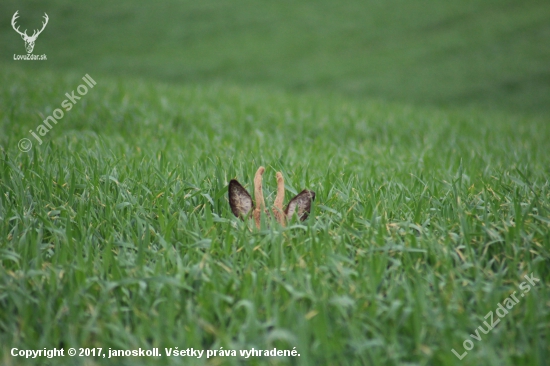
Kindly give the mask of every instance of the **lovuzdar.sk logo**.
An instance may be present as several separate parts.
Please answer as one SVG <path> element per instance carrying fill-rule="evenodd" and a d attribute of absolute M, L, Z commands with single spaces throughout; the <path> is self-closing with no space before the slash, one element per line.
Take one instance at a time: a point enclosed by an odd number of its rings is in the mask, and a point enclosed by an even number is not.
<path fill-rule="evenodd" d="M 16 11 L 12 18 L 11 24 L 14 30 L 21 36 L 25 43 L 25 47 L 28 55 L 14 55 L 14 60 L 46 60 L 46 55 L 36 55 L 32 54 L 35 44 L 37 38 L 42 32 L 45 28 L 48 23 L 49 19 L 48 15 L 44 12 L 44 21 L 40 30 L 35 29 L 30 37 L 27 33 L 27 30 L 21 32 L 16 24 L 16 20 L 19 18 L 18 11 Z"/>

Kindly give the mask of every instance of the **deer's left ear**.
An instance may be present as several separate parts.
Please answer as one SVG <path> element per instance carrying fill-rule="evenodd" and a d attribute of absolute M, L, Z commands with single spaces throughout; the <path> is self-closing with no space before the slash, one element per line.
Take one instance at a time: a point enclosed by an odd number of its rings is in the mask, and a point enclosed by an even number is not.
<path fill-rule="evenodd" d="M 298 194 L 298 195 L 291 199 L 286 208 L 284 212 L 287 219 L 291 219 L 296 213 L 300 221 L 304 221 L 308 216 L 310 212 L 311 208 L 311 204 L 315 197 L 315 192 L 307 190 L 304 190 Z"/>
<path fill-rule="evenodd" d="M 243 218 L 248 215 L 251 210 L 254 209 L 254 204 L 251 197 L 244 187 L 237 181 L 233 179 L 229 182 L 228 193 L 230 206 L 232 211 L 235 216 Z"/>

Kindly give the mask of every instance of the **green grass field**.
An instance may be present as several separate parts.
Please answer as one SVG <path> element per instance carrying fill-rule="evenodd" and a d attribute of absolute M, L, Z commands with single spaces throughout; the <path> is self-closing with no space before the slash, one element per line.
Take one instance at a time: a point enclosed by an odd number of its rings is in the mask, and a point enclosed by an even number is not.
<path fill-rule="evenodd" d="M 0 60 L 0 364 L 5 365 L 264 365 L 545 365 L 550 355 L 550 133 L 547 74 L 548 50 L 537 42 L 548 39 L 548 24 L 541 21 L 550 11 L 546 2 L 528 1 L 522 6 L 492 1 L 447 6 L 426 0 L 415 7 L 432 6 L 423 19 L 403 16 L 414 8 L 403 1 L 390 1 L 404 7 L 398 16 L 381 3 L 346 2 L 339 8 L 305 2 L 257 3 L 240 0 L 234 3 L 182 2 L 173 9 L 123 2 L 107 6 L 52 1 L 48 8 L 51 23 L 38 40 L 35 54 L 48 53 L 48 63 Z M 275 195 L 275 171 L 284 173 L 287 199 L 307 187 L 317 193 L 312 213 L 306 222 L 252 229 L 232 215 L 227 198 L 228 181 L 236 177 L 250 191 L 255 170 L 265 165 L 264 194 L 271 203 Z M 296 350 L 300 357 L 115 357 L 67 357 L 69 347 L 109 350 L 160 349 L 239 350 Z M 40 2 L 17 3 L 11 0 L 1 4 L 0 41 L 3 56 L 24 53 L 23 43 L 8 24 L 14 9 L 34 11 L 31 20 L 40 22 Z M 368 49 L 352 55 L 356 32 L 366 14 L 385 31 L 366 21 L 370 41 L 386 50 L 364 64 L 383 67 L 372 72 L 362 68 Z M 484 74 L 491 67 L 479 52 L 506 29 L 511 33 L 502 44 L 532 50 L 511 55 L 495 52 L 499 68 Z M 87 73 L 98 83 L 68 110 L 62 109 L 65 94 L 76 90 Z M 29 359 L 11 356 L 14 350 L 64 349 L 66 357 Z M 462 39 L 461 29 L 483 24 L 483 9 L 491 16 L 483 34 Z M 58 108 L 65 113 L 51 128 L 39 127 Z M 138 46 L 157 41 L 167 31 L 166 42 L 157 42 L 154 52 Z M 34 144 L 28 153 L 17 148 L 23 138 Z M 498 87 L 513 76 L 518 80 L 517 88 Z M 442 71 L 455 64 L 464 66 L 464 74 Z M 101 40 L 73 42 L 79 35 L 89 40 L 94 34 Z M 137 43 L 120 44 L 124 33 Z M 174 19 L 188 13 L 181 29 Z M 426 74 L 449 83 L 429 83 Z M 71 19 L 69 23 L 54 22 L 55 16 Z M 66 30 L 78 23 L 83 26 L 70 34 Z M 130 34 L 139 22 L 142 33 Z M 121 31 L 111 37 L 108 26 Z M 462 57 L 451 51 L 464 48 Z M 413 29 L 427 31 L 424 38 Z M 489 333 L 487 325 L 499 321 Z M 331 63 L 342 55 L 342 64 Z M 529 75 L 543 75 L 533 82 Z"/>

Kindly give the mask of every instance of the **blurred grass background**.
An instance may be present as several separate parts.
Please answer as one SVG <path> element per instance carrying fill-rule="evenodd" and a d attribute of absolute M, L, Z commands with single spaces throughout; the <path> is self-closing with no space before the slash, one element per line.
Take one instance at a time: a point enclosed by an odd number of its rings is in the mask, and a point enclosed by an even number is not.
<path fill-rule="evenodd" d="M 550 109 L 550 2 L 543 0 L 485 0 L 445 2 L 433 0 L 345 1 L 257 1 L 245 0 L 223 1 L 109 1 L 77 2 L 64 0 L 46 1 L 25 1 L 3 0 L 0 4 L 0 65 L 10 63 L 26 69 L 42 69 L 135 76 L 179 83 L 225 82 L 243 85 L 262 85 L 293 91 L 310 91 L 333 92 L 360 98 L 374 98 L 407 103 L 453 107 L 470 107 L 497 109 L 516 113 L 545 115 Z M 39 28 L 44 11 L 51 17 L 47 29 L 38 37 L 34 54 L 47 54 L 48 62 L 14 62 L 13 54 L 25 54 L 22 40 L 11 28 L 10 19 L 17 9 L 20 13 L 19 23 L 23 29 Z"/>

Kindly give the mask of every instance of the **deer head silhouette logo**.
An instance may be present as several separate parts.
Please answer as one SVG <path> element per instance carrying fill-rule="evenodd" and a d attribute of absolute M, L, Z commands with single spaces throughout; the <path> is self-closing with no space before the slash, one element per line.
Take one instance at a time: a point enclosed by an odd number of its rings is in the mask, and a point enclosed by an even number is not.
<path fill-rule="evenodd" d="M 243 219 L 248 216 L 251 210 L 256 226 L 260 229 L 261 213 L 264 212 L 269 216 L 269 212 L 266 208 L 262 188 L 262 178 L 265 168 L 261 166 L 256 172 L 254 180 L 254 188 L 256 204 L 254 204 L 252 198 L 246 190 L 238 181 L 234 179 L 230 181 L 228 189 L 230 207 L 234 215 Z M 315 192 L 305 189 L 289 201 L 287 206 L 283 211 L 283 205 L 285 192 L 283 176 L 281 172 L 276 172 L 277 184 L 277 193 L 272 211 L 274 217 L 284 227 L 287 220 L 291 219 L 295 214 L 302 221 L 306 219 L 310 212 L 312 202 L 315 198 Z"/>
<path fill-rule="evenodd" d="M 14 30 L 19 34 L 20 34 L 25 43 L 25 47 L 28 54 L 32 53 L 36 40 L 39 34 L 43 31 L 47 24 L 49 19 L 46 12 L 44 16 L 45 22 L 41 23 L 43 24 L 42 29 L 38 30 L 34 30 L 32 36 L 27 36 L 27 29 L 23 32 L 19 31 L 19 26 L 16 27 L 16 20 L 19 16 L 18 15 L 18 10 L 13 16 L 11 23 Z"/>

